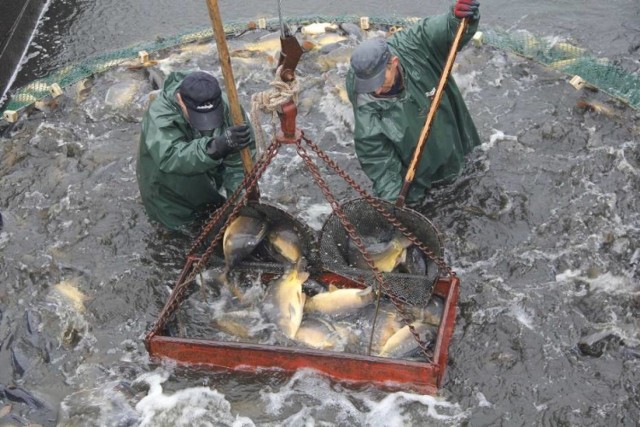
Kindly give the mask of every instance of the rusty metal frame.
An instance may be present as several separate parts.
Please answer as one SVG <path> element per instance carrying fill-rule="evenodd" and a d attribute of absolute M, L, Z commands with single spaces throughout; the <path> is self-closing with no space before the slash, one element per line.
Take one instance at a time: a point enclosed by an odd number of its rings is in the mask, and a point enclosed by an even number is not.
<path fill-rule="evenodd" d="M 201 268 L 211 254 L 212 249 L 221 236 L 221 231 L 202 257 L 195 254 L 195 249 L 202 243 L 202 239 L 221 218 L 221 212 L 214 216 L 192 248 L 169 300 L 160 314 L 156 323 L 145 339 L 145 345 L 150 356 L 158 360 L 167 358 L 179 364 L 212 369 L 258 372 L 275 369 L 287 372 L 293 372 L 299 369 L 312 369 L 340 382 L 374 384 L 387 389 L 411 390 L 434 395 L 443 382 L 448 356 L 448 348 L 454 329 L 459 291 L 459 279 L 440 257 L 430 254 L 447 275 L 439 278 L 433 289 L 433 294 L 444 298 L 444 309 L 431 361 L 425 362 L 367 356 L 347 353 L 288 347 L 167 336 L 163 335 L 165 323 L 185 297 L 187 285 L 193 278 L 195 268 Z M 301 156 L 309 158 L 300 145 L 303 139 L 314 151 L 355 188 L 360 188 L 296 127 L 297 107 L 290 101 L 283 105 L 280 115 L 281 129 L 277 134 L 275 143 L 251 172 L 247 170 L 242 187 L 250 191 L 275 155 L 280 144 L 295 143 Z M 295 69 L 302 53 L 296 38 L 281 36 L 282 54 L 279 61 L 283 82 L 295 79 Z M 360 287 L 358 283 L 333 271 L 324 270 L 317 275 L 316 279 L 324 284 L 333 283 L 350 287 Z M 216 0 L 209 0 L 211 20 L 219 20 Z M 320 176 L 316 166 L 317 182 L 327 197 L 333 197 Z M 427 256 L 431 252 L 413 236 L 412 242 L 420 247 Z M 373 269 L 373 264 L 360 242 L 361 250 Z M 375 272 L 381 288 L 385 289 L 383 279 Z M 236 200 L 239 195 L 239 188 L 228 202 Z M 412 237 L 409 230 L 403 231 L 407 237 Z M 353 235 L 354 240 L 358 242 L 359 236 Z M 231 216 L 240 208 L 235 207 Z M 359 190 L 364 197 L 365 191 Z M 332 205 L 338 205 L 334 199 Z"/>
<path fill-rule="evenodd" d="M 410 390 L 427 394 L 434 394 L 443 382 L 448 356 L 448 348 L 454 329 L 459 291 L 459 279 L 455 276 L 439 279 L 434 288 L 434 294 L 444 298 L 445 302 L 442 320 L 438 332 L 432 363 L 383 358 L 336 352 L 277 346 L 164 336 L 157 334 L 147 338 L 146 344 L 150 356 L 155 359 L 169 358 L 179 364 L 210 369 L 221 369 L 256 372 L 273 369 L 291 372 L 304 368 L 315 370 L 337 381 L 360 384 L 367 383 L 376 385 L 389 390 Z"/>

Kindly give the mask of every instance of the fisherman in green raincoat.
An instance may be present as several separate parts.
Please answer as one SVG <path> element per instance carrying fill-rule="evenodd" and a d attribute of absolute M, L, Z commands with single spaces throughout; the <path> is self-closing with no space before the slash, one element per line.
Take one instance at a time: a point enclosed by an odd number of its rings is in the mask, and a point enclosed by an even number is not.
<path fill-rule="evenodd" d="M 469 26 L 461 41 L 463 46 L 471 39 L 477 29 L 479 17 L 479 3 L 474 0 L 458 0 L 450 13 L 426 18 L 411 27 L 395 33 L 387 39 L 377 38 L 365 41 L 354 49 L 346 82 L 347 92 L 353 107 L 355 118 L 354 140 L 356 153 L 363 170 L 372 181 L 374 195 L 394 202 L 398 197 L 446 61 L 450 47 L 462 18 L 469 18 Z M 465 157 L 480 141 L 476 128 L 455 81 L 450 76 L 406 200 L 408 204 L 414 205 L 423 201 L 427 190 L 437 183 L 450 181 L 460 173 L 464 165 Z"/>
<path fill-rule="evenodd" d="M 202 213 L 220 206 L 225 200 L 225 196 L 233 193 L 245 176 L 239 151 L 245 147 L 254 145 L 253 131 L 243 110 L 246 124 L 233 126 L 226 97 L 222 93 L 216 78 L 208 73 L 197 71 L 191 73 L 173 72 L 168 75 L 162 91 L 152 103 L 143 118 L 136 172 L 140 192 L 147 215 L 170 229 L 177 229 L 194 221 Z"/>

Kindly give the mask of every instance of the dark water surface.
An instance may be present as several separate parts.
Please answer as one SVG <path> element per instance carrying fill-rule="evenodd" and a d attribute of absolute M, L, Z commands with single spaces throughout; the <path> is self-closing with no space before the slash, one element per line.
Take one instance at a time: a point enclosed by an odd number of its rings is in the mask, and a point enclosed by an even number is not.
<path fill-rule="evenodd" d="M 452 185 L 435 190 L 422 210 L 445 235 L 445 257 L 462 280 L 461 298 L 445 382 L 437 397 L 339 385 L 304 370 L 293 376 L 203 372 L 151 363 L 142 342 L 180 271 L 193 236 L 166 232 L 146 220 L 134 177 L 139 123 L 152 88 L 144 72 L 116 68 L 96 78 L 84 101 L 67 98 L 24 119 L 0 140 L 0 206 L 5 226 L 0 232 L 0 419 L 2 425 L 292 425 L 599 425 L 636 426 L 640 417 L 640 208 L 637 197 L 640 180 L 640 118 L 638 113 L 598 93 L 576 91 L 561 74 L 491 47 L 468 47 L 459 54 L 455 76 L 477 124 L 483 143 L 471 154 L 465 173 Z M 205 7 L 199 2 L 100 3 L 67 1 L 53 3 L 34 51 L 39 53 L 25 66 L 23 79 L 86 56 L 207 23 Z M 542 36 L 557 36 L 630 66 L 636 61 L 638 2 L 579 2 L 555 2 L 496 2 L 482 6 L 484 25 L 528 30 Z M 299 70 L 302 83 L 298 125 L 360 183 L 367 184 L 353 154 L 351 109 L 337 96 L 346 68 L 345 63 L 326 73 L 318 64 L 324 52 L 305 54 Z M 260 182 L 263 197 L 318 229 L 331 210 L 290 147 L 275 160 L 272 171 Z M 248 107 L 251 93 L 267 89 L 272 68 L 259 53 L 254 57 L 232 60 L 242 104 Z M 157 67 L 165 72 L 181 68 L 220 70 L 211 46 L 171 50 Z M 285 14 L 378 14 L 385 2 L 324 2 L 314 11 L 284 1 Z M 256 2 L 220 2 L 225 17 L 275 16 L 275 5 Z M 391 13 L 401 16 L 422 14 L 423 9 L 409 1 L 395 2 Z M 337 176 L 327 179 L 341 201 L 354 195 Z M 191 303 L 203 313 L 220 309 L 214 301 Z M 425 3 L 424 13 L 440 12 L 447 2 Z M 245 46 L 246 39 L 230 41 L 231 50 Z"/>
<path fill-rule="evenodd" d="M 13 86 L 19 87 L 38 77 L 45 76 L 64 65 L 95 55 L 161 37 L 165 37 L 210 25 L 205 0 L 139 0 L 131 2 L 108 0 L 97 2 L 89 0 L 54 0 L 51 5 L 27 55 L 28 60 Z M 614 0 L 606 2 L 591 0 L 577 2 L 572 0 L 509 1 L 508 0 L 481 1 L 482 26 L 512 30 L 527 30 L 538 36 L 561 37 L 588 49 L 596 55 L 635 64 L 633 71 L 638 69 L 640 41 L 640 6 L 636 0 Z M 282 4 L 283 16 L 346 15 L 369 16 L 425 16 L 443 12 L 452 2 L 442 0 L 419 2 L 408 0 L 395 1 L 391 3 L 377 0 L 298 2 L 283 0 Z M 218 1 L 223 21 L 229 22 L 277 17 L 278 0 L 251 0 L 247 1 Z"/>

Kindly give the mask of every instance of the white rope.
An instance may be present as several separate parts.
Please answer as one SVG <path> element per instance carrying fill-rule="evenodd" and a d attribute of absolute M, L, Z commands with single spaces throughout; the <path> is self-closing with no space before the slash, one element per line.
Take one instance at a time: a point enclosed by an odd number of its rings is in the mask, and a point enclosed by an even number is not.
<path fill-rule="evenodd" d="M 281 66 L 276 70 L 276 76 L 274 80 L 268 84 L 272 87 L 263 92 L 253 94 L 251 100 L 251 119 L 254 125 L 256 141 L 257 157 L 261 156 L 266 150 L 265 138 L 260 125 L 260 120 L 258 112 L 261 111 L 272 116 L 272 125 L 273 133 L 272 137 L 275 138 L 276 127 L 277 123 L 277 113 L 281 111 L 281 106 L 291 100 L 297 105 L 298 101 L 299 84 L 296 78 L 289 82 L 283 82 L 280 76 Z"/>

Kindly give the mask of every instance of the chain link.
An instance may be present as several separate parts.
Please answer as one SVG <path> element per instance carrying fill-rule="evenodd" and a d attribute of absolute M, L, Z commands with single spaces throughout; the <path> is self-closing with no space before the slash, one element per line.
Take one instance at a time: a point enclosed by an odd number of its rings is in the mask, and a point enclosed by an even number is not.
<path fill-rule="evenodd" d="M 422 242 L 390 212 L 385 208 L 380 200 L 370 195 L 359 185 L 324 152 L 302 133 L 301 140 L 296 143 L 297 152 L 303 160 L 315 181 L 350 237 L 361 253 L 374 274 L 378 287 L 378 303 L 382 290 L 388 296 L 404 323 L 409 329 L 428 360 L 432 359 L 431 344 L 422 340 L 412 323 L 412 319 L 403 307 L 411 304 L 390 290 L 380 271 L 376 268 L 373 261 L 356 229 L 351 223 L 335 198 L 317 166 L 307 151 L 302 145 L 302 141 L 339 176 L 353 188 L 378 212 L 391 224 L 399 230 L 430 259 L 438 265 L 440 272 L 452 278 L 455 274 L 442 257 L 438 256 Z M 241 208 L 246 205 L 248 196 L 256 186 L 259 180 L 275 157 L 282 143 L 275 140 L 254 166 L 251 172 L 245 176 L 242 182 L 221 208 L 213 212 L 188 252 L 188 260 L 185 269 L 191 264 L 191 269 L 186 278 L 177 283 L 168 300 L 160 313 L 156 322 L 146 338 L 147 342 L 164 328 L 170 317 L 184 300 L 188 285 L 203 268 L 206 264 L 230 223 L 238 215 Z M 222 226 L 201 257 L 195 255 L 205 242 L 207 237 L 233 205 L 233 208 Z M 375 317 L 372 326 L 372 338 L 375 325 Z M 372 347 L 369 343 L 369 354 Z M 187 271 L 183 271 L 182 278 Z"/>
<path fill-rule="evenodd" d="M 303 138 L 309 146 L 335 173 L 341 177 L 353 188 L 377 211 L 388 221 L 399 230 L 430 259 L 438 266 L 441 272 L 444 272 L 446 277 L 453 277 L 455 274 L 450 266 L 448 266 L 443 258 L 437 255 L 428 247 L 419 240 L 414 234 L 410 232 L 408 228 L 398 221 L 396 217 L 384 208 L 380 200 L 372 196 L 358 184 L 325 153 L 315 144 L 310 140 L 303 136 Z"/>
<path fill-rule="evenodd" d="M 323 178 L 317 166 L 310 157 L 299 142 L 297 148 L 298 153 L 303 159 L 310 171 L 314 179 L 350 237 L 356 245 L 374 274 L 378 285 L 378 298 L 376 310 L 372 324 L 372 328 L 368 352 L 370 355 L 374 330 L 378 311 L 380 292 L 384 291 L 391 301 L 402 320 L 409 329 L 425 356 L 430 360 L 432 356 L 430 349 L 430 344 L 422 340 L 412 323 L 412 319 L 404 308 L 406 306 L 389 288 L 381 273 L 376 267 L 353 224 L 350 222 L 333 195 L 327 184 Z M 348 175 L 340 170 L 335 163 L 329 159 L 327 155 L 308 139 L 303 134 L 302 138 L 312 149 L 316 154 L 328 164 L 341 176 L 357 190 L 360 188 Z M 389 218 L 386 214 L 384 218 Z"/>
<path fill-rule="evenodd" d="M 146 338 L 147 342 L 164 328 L 170 317 L 178 308 L 185 298 L 188 284 L 192 282 L 197 274 L 203 269 L 215 248 L 222 238 L 229 223 L 235 219 L 241 209 L 246 203 L 249 195 L 256 186 L 260 178 L 277 153 L 281 144 L 276 141 L 270 145 L 267 151 L 255 165 L 250 173 L 246 175 L 241 184 L 223 206 L 212 214 L 209 221 L 206 225 L 189 252 L 188 260 L 199 260 L 184 280 L 176 284 L 167 302 L 160 313 L 156 322 Z M 241 192 L 246 188 L 246 190 L 225 221 L 223 225 L 200 258 L 193 257 L 195 253 L 214 227 L 219 223 L 222 216 L 238 198 Z"/>

